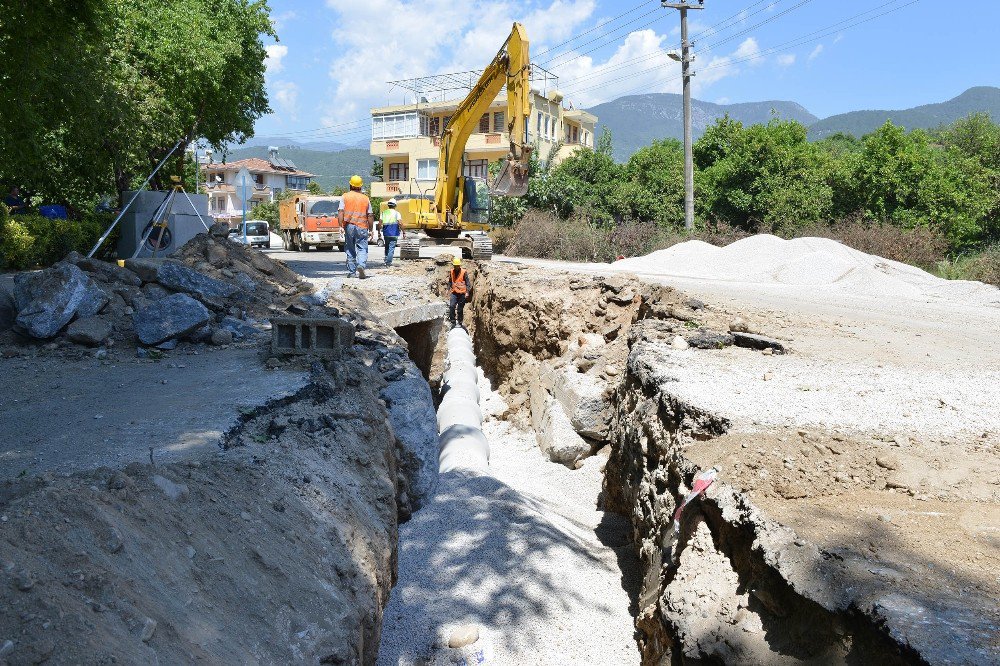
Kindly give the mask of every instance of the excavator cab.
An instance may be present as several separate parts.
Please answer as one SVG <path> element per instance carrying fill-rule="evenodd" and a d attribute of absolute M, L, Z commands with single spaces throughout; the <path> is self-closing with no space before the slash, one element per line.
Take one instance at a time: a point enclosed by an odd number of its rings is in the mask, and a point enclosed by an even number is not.
<path fill-rule="evenodd" d="M 463 220 L 468 223 L 482 224 L 487 222 L 490 205 L 491 188 L 486 180 L 480 178 L 464 177 L 463 189 L 462 216 Z"/>

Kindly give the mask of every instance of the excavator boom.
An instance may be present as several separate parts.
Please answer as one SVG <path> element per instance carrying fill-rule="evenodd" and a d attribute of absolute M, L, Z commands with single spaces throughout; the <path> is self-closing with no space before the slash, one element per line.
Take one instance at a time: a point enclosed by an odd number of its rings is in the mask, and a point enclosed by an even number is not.
<path fill-rule="evenodd" d="M 438 213 L 453 210 L 457 203 L 463 156 L 468 139 L 475 130 L 483 113 L 487 111 L 505 85 L 507 89 L 507 126 L 510 142 L 509 152 L 490 193 L 502 196 L 520 196 L 526 193 L 531 146 L 527 144 L 526 130 L 530 107 L 530 73 L 529 44 L 523 24 L 515 23 L 507 40 L 453 115 L 445 131 L 439 153 L 439 176 L 435 193 L 435 202 Z"/>

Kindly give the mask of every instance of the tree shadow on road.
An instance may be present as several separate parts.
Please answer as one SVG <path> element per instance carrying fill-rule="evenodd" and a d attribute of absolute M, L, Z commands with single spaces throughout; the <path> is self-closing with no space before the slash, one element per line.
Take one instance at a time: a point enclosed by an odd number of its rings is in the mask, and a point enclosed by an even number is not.
<path fill-rule="evenodd" d="M 492 477 L 473 477 L 452 473 L 442 476 L 438 496 L 406 525 L 400 537 L 399 582 L 386 613 L 379 664 L 415 663 L 429 655 L 440 627 L 470 622 L 493 630 L 490 635 L 498 652 L 536 655 L 546 637 L 566 636 L 579 631 L 583 622 L 590 636 L 573 639 L 582 648 L 602 642 L 592 634 L 620 636 L 624 628 L 631 641 L 632 623 L 621 598 L 608 598 L 596 583 L 588 586 L 587 581 L 622 578 L 615 555 L 603 548 L 593 532 L 554 514 L 550 510 Z"/>

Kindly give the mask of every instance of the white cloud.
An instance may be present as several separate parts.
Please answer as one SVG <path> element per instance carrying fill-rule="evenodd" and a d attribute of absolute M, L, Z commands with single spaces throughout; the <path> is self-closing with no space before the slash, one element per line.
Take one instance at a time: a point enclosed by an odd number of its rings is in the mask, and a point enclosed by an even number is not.
<path fill-rule="evenodd" d="M 824 44 L 818 44 L 812 51 L 808 56 L 808 60 L 810 62 L 816 58 L 823 52 L 824 48 Z"/>
<path fill-rule="evenodd" d="M 287 23 L 297 18 L 298 18 L 298 12 L 292 10 L 271 16 L 272 25 L 275 31 L 278 31 L 284 28 Z"/>
<path fill-rule="evenodd" d="M 843 33 L 839 33 L 834 37 L 833 42 L 834 44 L 839 43 L 844 37 Z"/>
<path fill-rule="evenodd" d="M 270 74 L 280 73 L 284 68 L 283 59 L 287 56 L 288 50 L 287 45 L 273 44 L 265 47 L 267 56 L 265 60 L 266 72 Z"/>
<path fill-rule="evenodd" d="M 371 107 L 401 100 L 401 90 L 388 91 L 385 82 L 439 73 L 482 69 L 487 65 L 505 40 L 515 19 L 525 25 L 532 51 L 537 53 L 580 32 L 580 25 L 591 18 L 596 6 L 595 0 L 538 0 L 532 3 L 504 0 L 487 4 L 471 0 L 327 0 L 326 5 L 337 13 L 337 28 L 331 37 L 338 54 L 329 65 L 331 92 L 323 103 L 325 113 L 321 121 L 327 126 L 366 117 Z"/>
<path fill-rule="evenodd" d="M 783 54 L 778 56 L 776 60 L 779 65 L 783 67 L 788 67 L 794 64 L 796 60 L 796 54 Z"/>
<path fill-rule="evenodd" d="M 299 88 L 296 83 L 289 81 L 275 81 L 271 86 L 271 100 L 273 103 L 276 111 L 286 114 L 294 120 L 297 115 L 299 107 L 298 101 L 299 97 Z"/>

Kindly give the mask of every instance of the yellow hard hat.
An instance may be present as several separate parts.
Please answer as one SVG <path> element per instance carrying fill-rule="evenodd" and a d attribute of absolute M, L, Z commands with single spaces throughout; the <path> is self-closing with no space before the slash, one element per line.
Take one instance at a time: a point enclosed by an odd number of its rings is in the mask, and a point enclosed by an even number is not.
<path fill-rule="evenodd" d="M 459 257 L 454 257 L 452 263 L 455 266 L 461 266 L 463 260 Z"/>
<path fill-rule="evenodd" d="M 349 183 L 351 187 L 360 188 L 363 184 L 362 178 L 358 175 L 353 175 L 350 179 Z"/>

